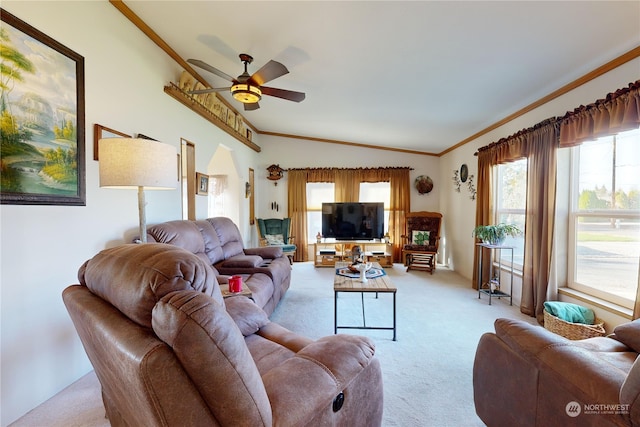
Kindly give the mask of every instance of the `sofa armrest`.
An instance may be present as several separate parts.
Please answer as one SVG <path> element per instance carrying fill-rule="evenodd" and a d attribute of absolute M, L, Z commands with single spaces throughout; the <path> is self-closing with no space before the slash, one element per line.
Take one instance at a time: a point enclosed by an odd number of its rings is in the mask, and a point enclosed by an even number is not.
<path fill-rule="evenodd" d="M 283 256 L 283 252 L 281 247 L 277 246 L 265 246 L 267 247 L 245 248 L 243 252 L 247 255 L 256 255 L 260 256 L 264 259 L 274 259 L 279 258 Z"/>
<path fill-rule="evenodd" d="M 272 408 L 274 425 L 302 425 L 311 418 L 309 414 L 316 414 L 331 403 L 372 361 L 375 350 L 373 343 L 368 338 L 341 334 L 322 338 L 306 346 L 293 357 L 266 373 L 262 377 Z"/>
<path fill-rule="evenodd" d="M 299 335 L 285 328 L 277 323 L 271 322 L 265 325 L 258 330 L 257 334 L 264 338 L 281 345 L 296 353 L 298 352 L 308 345 L 314 342 L 312 339 Z"/>

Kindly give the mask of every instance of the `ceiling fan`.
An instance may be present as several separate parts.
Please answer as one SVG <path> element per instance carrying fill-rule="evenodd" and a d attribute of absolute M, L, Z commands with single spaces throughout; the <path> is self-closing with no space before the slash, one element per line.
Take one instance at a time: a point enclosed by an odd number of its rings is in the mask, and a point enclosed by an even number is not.
<path fill-rule="evenodd" d="M 277 61 L 271 60 L 251 76 L 247 70 L 247 65 L 253 61 L 253 57 L 247 54 L 242 53 L 239 56 L 242 63 L 244 63 L 244 73 L 235 78 L 200 60 L 194 59 L 188 59 L 187 62 L 212 73 L 231 82 L 233 86 L 218 88 L 213 88 L 189 91 L 188 94 L 200 94 L 230 90 L 233 97 L 244 104 L 245 111 L 255 110 L 260 108 L 258 101 L 261 99 L 262 95 L 268 95 L 295 102 L 300 102 L 305 99 L 305 93 L 263 86 L 263 84 L 289 73 L 288 69 L 284 65 Z"/>

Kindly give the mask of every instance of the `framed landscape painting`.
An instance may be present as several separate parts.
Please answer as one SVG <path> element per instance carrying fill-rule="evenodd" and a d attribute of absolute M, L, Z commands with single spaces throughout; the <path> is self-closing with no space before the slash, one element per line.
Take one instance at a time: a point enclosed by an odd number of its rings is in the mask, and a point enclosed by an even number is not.
<path fill-rule="evenodd" d="M 84 58 L 53 39 L 1 8 L 0 38 L 2 45 L 2 66 L 0 70 L 0 135 L 0 203 L 5 204 L 60 205 L 85 206 L 85 133 L 84 88 Z"/>

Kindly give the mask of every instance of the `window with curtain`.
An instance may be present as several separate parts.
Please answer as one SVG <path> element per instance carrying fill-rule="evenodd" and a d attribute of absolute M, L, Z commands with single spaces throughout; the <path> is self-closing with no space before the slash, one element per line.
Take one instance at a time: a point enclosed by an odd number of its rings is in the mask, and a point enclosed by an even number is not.
<path fill-rule="evenodd" d="M 208 212 L 208 217 L 226 216 L 228 213 L 226 207 L 229 203 L 228 198 L 229 196 L 227 190 L 228 186 L 227 181 L 228 183 L 227 175 L 211 175 L 209 179 L 209 188 L 210 196 L 208 199 L 209 203 Z"/>
<path fill-rule="evenodd" d="M 321 182 L 319 183 L 306 183 L 307 205 L 307 242 L 315 242 L 317 234 L 322 231 L 322 202 L 330 202 L 334 200 L 334 195 L 335 191 L 333 182 Z"/>
<path fill-rule="evenodd" d="M 640 128 L 582 143 L 573 148 L 572 165 L 572 199 L 570 232 L 569 287 L 627 308 L 633 308 L 637 290 L 640 255 Z"/>
<path fill-rule="evenodd" d="M 335 187 L 334 183 L 307 183 L 307 207 L 308 241 L 315 241 L 317 233 L 322 231 L 322 223 L 321 208 L 323 202 L 335 201 Z M 359 202 L 383 202 L 385 207 L 385 232 L 388 228 L 389 222 L 390 194 L 390 182 L 384 182 L 368 183 L 364 182 L 360 184 L 360 191 Z"/>
<path fill-rule="evenodd" d="M 390 194 L 391 190 L 389 182 L 377 182 L 373 183 L 369 182 L 360 183 L 359 202 L 384 202 L 384 228 L 385 234 L 389 229 L 390 199 Z"/>
<path fill-rule="evenodd" d="M 515 161 L 497 165 L 496 169 L 495 192 L 496 200 L 495 204 L 496 208 L 496 223 L 516 224 L 524 233 L 525 228 L 525 224 L 527 169 L 527 159 L 523 159 Z M 521 271 L 524 263 L 524 234 L 516 237 L 508 236 L 505 241 L 504 246 L 513 246 L 514 268 Z M 504 259 L 502 264 L 511 262 L 511 253 L 508 251 L 500 251 L 501 255 Z"/>

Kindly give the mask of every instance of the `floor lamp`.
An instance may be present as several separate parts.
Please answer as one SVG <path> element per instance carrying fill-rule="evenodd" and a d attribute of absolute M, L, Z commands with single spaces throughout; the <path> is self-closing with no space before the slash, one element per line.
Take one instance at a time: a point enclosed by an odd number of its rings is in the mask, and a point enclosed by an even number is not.
<path fill-rule="evenodd" d="M 176 149 L 171 145 L 147 139 L 125 138 L 106 138 L 99 140 L 99 167 L 100 187 L 109 188 L 138 189 L 138 200 L 140 232 L 140 239 L 142 243 L 146 243 L 147 239 L 144 189 L 175 189 L 177 185 L 177 156 Z"/>

